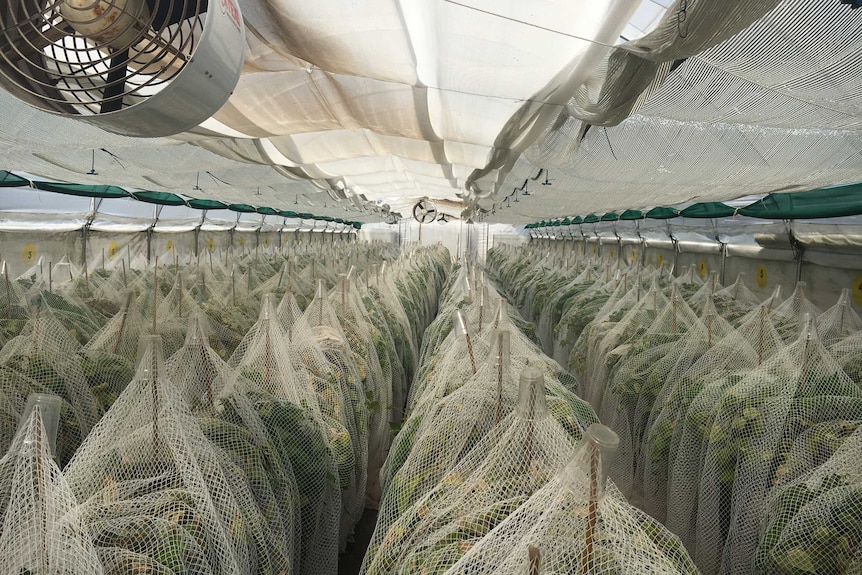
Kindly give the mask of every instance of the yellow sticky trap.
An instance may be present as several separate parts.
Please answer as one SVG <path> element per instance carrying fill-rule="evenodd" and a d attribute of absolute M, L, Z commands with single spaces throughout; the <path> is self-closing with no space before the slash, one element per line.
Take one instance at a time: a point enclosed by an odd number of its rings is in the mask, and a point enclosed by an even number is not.
<path fill-rule="evenodd" d="M 166 245 L 166 249 L 169 251 L 173 249 L 173 242 L 172 240 L 168 240 Z"/>
<path fill-rule="evenodd" d="M 756 283 L 760 289 L 765 289 L 768 283 L 768 276 L 766 267 L 762 264 L 757 267 L 756 274 Z"/>
<path fill-rule="evenodd" d="M 269 245 L 269 238 L 267 237 L 268 238 L 264 238 L 264 245 L 267 246 Z"/>
<path fill-rule="evenodd" d="M 631 261 L 633 262 L 637 260 L 637 254 L 636 250 L 632 250 L 631 253 Z"/>
<path fill-rule="evenodd" d="M 701 259 L 699 262 L 698 272 L 701 277 L 701 278 L 705 278 L 707 274 L 707 264 L 705 260 L 706 259 Z"/>
<path fill-rule="evenodd" d="M 22 261 L 26 263 L 31 263 L 35 261 L 37 256 L 37 250 L 35 244 L 27 244 L 23 247 L 22 254 Z"/>
<path fill-rule="evenodd" d="M 853 288 L 852 290 L 854 302 L 859 306 L 862 307 L 862 276 L 857 276 L 853 282 Z"/>
<path fill-rule="evenodd" d="M 211 252 L 214 250 L 215 244 L 214 238 L 210 237 L 208 240 L 208 248 Z"/>
<path fill-rule="evenodd" d="M 107 250 L 107 255 L 109 259 L 113 259 L 117 255 L 119 251 L 119 247 L 117 243 L 115 242 L 110 242 L 110 243 Z"/>
<path fill-rule="evenodd" d="M 239 242 L 238 242 L 240 246 L 244 246 L 244 244 L 245 240 L 243 236 L 240 236 L 239 238 Z"/>
<path fill-rule="evenodd" d="M 610 250 L 610 258 L 613 258 L 615 255 L 615 250 L 616 249 L 612 248 Z"/>
<path fill-rule="evenodd" d="M 661 253 L 660 252 L 657 256 L 657 267 L 662 267 L 664 260 L 664 255 Z"/>

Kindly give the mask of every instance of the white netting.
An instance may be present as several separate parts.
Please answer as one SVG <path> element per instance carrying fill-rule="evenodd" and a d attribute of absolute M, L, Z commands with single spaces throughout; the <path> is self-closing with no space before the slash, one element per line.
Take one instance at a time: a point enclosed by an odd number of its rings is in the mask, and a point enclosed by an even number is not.
<path fill-rule="evenodd" d="M 561 469 L 572 456 L 575 440 L 550 414 L 546 405 L 543 373 L 536 368 L 527 368 L 522 372 L 517 405 L 512 398 L 513 381 L 506 381 L 505 416 L 502 398 L 494 398 L 501 391 L 485 388 L 485 402 L 463 402 L 461 406 L 465 415 L 478 407 L 480 423 L 470 431 L 468 424 L 461 423 L 461 434 L 473 434 L 474 440 L 461 446 L 468 451 L 452 461 L 458 461 L 457 465 L 447 466 L 442 461 L 433 488 L 418 498 L 415 493 L 391 492 L 399 505 L 394 514 L 381 515 L 363 567 L 363 573 L 374 574 L 400 572 L 442 573 L 466 551 L 466 545 L 486 534 Z M 488 365 L 495 371 L 505 368 L 500 363 Z M 417 444 L 417 452 L 424 446 Z"/>
<path fill-rule="evenodd" d="M 80 345 L 57 319 L 52 309 L 40 306 L 32 310 L 30 319 L 20 334 L 5 345 L 0 352 L 0 389 L 4 393 L 7 413 L 0 438 L 0 445 L 7 448 L 14 435 L 28 396 L 32 393 L 50 393 L 60 396 L 63 400 L 56 455 L 60 466 L 66 465 L 86 435 L 99 418 L 98 406 L 91 390 L 79 355 Z"/>
<path fill-rule="evenodd" d="M 757 537 L 758 522 L 762 516 L 767 495 L 784 472 L 791 446 L 800 433 L 820 422 L 851 418 L 862 409 L 862 391 L 847 377 L 821 344 L 815 332 L 813 319 L 808 319 L 799 338 L 728 388 L 713 409 L 712 420 L 704 440 L 704 458 L 698 484 L 699 493 L 695 525 L 696 546 L 692 554 L 704 572 L 743 573 L 751 572 Z"/>
<path fill-rule="evenodd" d="M 603 469 L 607 452 L 613 450 L 616 437 L 608 428 L 598 425 L 588 430 L 587 438 L 567 466 L 482 539 L 467 542 L 464 546 L 467 553 L 445 573 L 450 575 L 484 573 L 632 573 L 698 573 L 678 539 L 649 517 L 629 505 L 610 481 L 606 482 Z"/>
<path fill-rule="evenodd" d="M 218 448 L 208 441 L 184 403 L 182 396 L 166 377 L 159 336 L 149 336 L 142 343 L 141 361 L 135 377 L 108 413 L 93 430 L 66 469 L 66 476 L 84 514 L 106 573 L 126 573 L 147 570 L 162 573 L 253 573 L 269 564 L 283 570 L 291 569 L 291 559 L 281 554 L 281 550 L 290 548 L 290 541 L 273 547 L 265 530 L 265 524 L 239 468 Z M 280 533 L 278 537 L 290 537 L 290 533 Z"/>
<path fill-rule="evenodd" d="M 837 441 L 838 446 L 825 462 L 807 468 L 805 473 L 790 481 L 783 481 L 770 494 L 764 510 L 765 514 L 756 556 L 755 573 L 786 575 L 804 573 L 859 573 L 862 568 L 862 474 L 858 459 L 862 453 L 862 429 L 857 423 L 856 431 L 842 441 Z M 798 448 L 806 452 L 816 452 L 819 446 L 807 436 L 808 444 Z"/>
<path fill-rule="evenodd" d="M 294 341 L 303 339 L 321 351 L 321 355 L 314 357 L 309 354 L 300 354 L 301 365 L 312 374 L 311 380 L 318 392 L 321 406 L 330 421 L 339 421 L 339 442 L 332 440 L 333 449 L 338 459 L 343 491 L 344 517 L 343 531 L 345 538 L 359 519 L 365 504 L 369 457 L 369 416 L 368 393 L 374 393 L 374 375 L 370 372 L 366 357 L 352 348 L 336 312 L 326 296 L 324 280 L 319 280 L 317 294 L 306 309 L 301 322 L 293 327 Z M 302 325 L 308 326 L 304 336 L 301 329 Z M 348 450 L 351 469 L 347 466 Z"/>
<path fill-rule="evenodd" d="M 284 442 L 294 457 L 301 457 L 300 462 L 291 458 L 302 499 L 313 502 L 311 510 L 312 520 L 306 522 L 304 506 L 303 530 L 308 523 L 320 539 L 320 556 L 334 555 L 336 550 L 329 547 L 340 540 L 344 544 L 349 528 L 342 526 L 340 539 L 338 526 L 342 501 L 340 490 L 356 495 L 357 462 L 350 432 L 345 426 L 346 418 L 340 393 L 329 386 L 318 388 L 319 379 L 310 380 L 305 364 L 294 364 L 295 352 L 303 353 L 301 347 L 289 341 L 279 322 L 271 297 L 265 297 L 260 318 L 245 337 L 229 362 L 240 378 L 248 383 L 249 395 L 270 432 Z M 327 505 L 335 505 L 335 526 L 328 523 L 333 519 Z M 326 360 L 316 360 L 313 365 L 326 366 Z M 353 509 L 354 499 L 346 503 Z M 283 430 L 273 430 L 277 426 L 285 426 Z M 291 438 L 289 433 L 297 433 L 297 437 Z"/>
<path fill-rule="evenodd" d="M 0 461 L 0 564 L 3 572 L 11 574 L 46 575 L 61 573 L 68 575 L 102 575 L 103 569 L 75 498 L 53 457 L 51 441 L 43 425 L 42 406 L 36 404 L 26 416 L 7 453 Z"/>

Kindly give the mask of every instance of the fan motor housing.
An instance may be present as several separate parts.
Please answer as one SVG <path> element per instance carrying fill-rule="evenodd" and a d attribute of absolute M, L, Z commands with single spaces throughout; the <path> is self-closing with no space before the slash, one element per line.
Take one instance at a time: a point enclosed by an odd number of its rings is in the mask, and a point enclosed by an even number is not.
<path fill-rule="evenodd" d="M 194 128 L 217 112 L 230 96 L 238 82 L 244 60 L 245 46 L 245 33 L 237 0 L 209 0 L 205 13 L 193 16 L 202 28 L 194 33 L 194 40 L 182 66 L 150 94 L 133 96 L 118 109 L 106 112 L 98 110 L 98 90 L 94 100 L 76 101 L 74 90 L 58 91 L 67 101 L 63 101 L 45 89 L 46 83 L 42 69 L 28 77 L 27 71 L 39 67 L 32 62 L 40 54 L 26 54 L 31 62 L 15 61 L 15 57 L 22 52 L 15 47 L 16 39 L 33 34 L 32 30 L 9 28 L 0 34 L 0 84 L 12 94 L 32 106 L 56 114 L 82 120 L 117 134 L 140 137 L 156 137 L 169 136 Z M 48 54 L 53 50 L 62 51 L 64 42 L 82 42 L 86 35 L 86 25 L 79 22 L 68 22 L 70 39 L 57 39 L 43 50 Z M 98 29 L 92 32 L 91 42 L 100 44 L 101 50 L 124 43 L 128 51 L 130 27 L 125 25 L 121 36 L 105 39 Z M 149 65 L 140 61 L 147 56 L 136 54 L 133 65 L 143 74 L 159 74 L 159 61 Z M 122 0 L 70 0 L 75 5 L 105 2 L 118 5 Z M 13 0 L 9 10 L 12 15 L 19 11 L 14 4 L 31 4 L 33 0 Z M 140 1 L 128 0 L 129 6 L 138 6 Z M 156 0 L 163 2 L 179 2 L 183 0 Z M 142 10 L 147 18 L 151 10 Z M 131 66 L 124 71 L 135 73 Z"/>

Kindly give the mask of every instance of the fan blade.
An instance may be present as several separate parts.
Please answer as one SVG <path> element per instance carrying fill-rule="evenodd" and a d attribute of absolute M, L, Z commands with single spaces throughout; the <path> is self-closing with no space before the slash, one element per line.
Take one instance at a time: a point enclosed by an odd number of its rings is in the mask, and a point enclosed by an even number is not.
<path fill-rule="evenodd" d="M 103 92 L 103 102 L 100 109 L 101 114 L 117 111 L 121 109 L 123 100 L 122 95 L 125 90 L 125 80 L 127 73 L 127 68 L 126 64 L 129 59 L 129 48 L 112 54 L 110 62 L 110 69 L 107 77 L 106 86 Z"/>
<path fill-rule="evenodd" d="M 154 30 L 162 30 L 165 26 L 173 25 L 207 11 L 208 7 L 208 0 L 145 0 L 153 19 L 151 26 Z"/>

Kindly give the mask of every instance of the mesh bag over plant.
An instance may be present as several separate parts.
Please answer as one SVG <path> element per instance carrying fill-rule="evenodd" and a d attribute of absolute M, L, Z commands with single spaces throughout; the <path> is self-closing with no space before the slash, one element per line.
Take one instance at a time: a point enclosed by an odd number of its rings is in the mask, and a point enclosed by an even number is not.
<path fill-rule="evenodd" d="M 734 283 L 716 292 L 713 296 L 714 303 L 720 315 L 727 321 L 734 325 L 738 325 L 742 318 L 760 305 L 760 300 L 745 284 L 741 272 Z"/>
<path fill-rule="evenodd" d="M 766 362 L 783 347 L 783 341 L 774 326 L 766 303 L 737 329 L 737 333 L 728 335 L 684 373 L 666 386 L 666 393 L 660 404 L 661 412 L 656 416 L 647 440 L 652 443 L 649 453 L 651 465 L 645 472 L 645 501 L 650 501 L 655 493 L 657 503 L 661 498 L 663 481 L 667 482 L 667 518 L 665 523 L 672 532 L 679 534 L 688 549 L 694 549 L 696 545 L 695 528 L 697 520 L 699 492 L 698 488 L 717 406 L 726 393 L 752 370 Z"/>
<path fill-rule="evenodd" d="M 106 573 L 156 572 L 165 573 L 253 573 L 270 569 L 276 572 L 292 570 L 292 533 L 270 533 L 239 468 L 217 447 L 208 441 L 177 390 L 166 378 L 159 336 L 148 336 L 142 344 L 141 360 L 135 377 L 111 409 L 93 430 L 66 469 L 66 476 L 83 512 Z"/>
<path fill-rule="evenodd" d="M 806 283 L 800 281 L 787 299 L 780 303 L 772 304 L 770 308 L 774 316 L 775 325 L 785 341 L 791 342 L 797 339 L 804 323 L 806 314 L 815 320 L 822 312 L 805 296 Z"/>
<path fill-rule="evenodd" d="M 605 457 L 615 448 L 616 437 L 609 428 L 597 424 L 588 429 L 584 441 L 568 465 L 484 537 L 465 541 L 461 552 L 466 552 L 446 573 L 450 575 L 462 574 L 523 573 L 631 574 L 658 573 L 698 573 L 678 539 L 652 519 L 627 503 L 611 481 L 605 479 Z"/>
<path fill-rule="evenodd" d="M 794 441 L 805 430 L 818 423 L 852 418 L 862 411 L 862 391 L 847 377 L 821 344 L 810 315 L 797 341 L 776 353 L 771 359 L 726 390 L 716 406 L 706 441 L 705 455 L 700 475 L 694 558 L 704 572 L 745 573 L 752 571 L 759 523 L 769 491 L 781 477 Z"/>
<path fill-rule="evenodd" d="M 44 427 L 40 406 L 36 405 L 26 416 L 7 453 L 0 461 L 0 565 L 4 574 L 51 575 L 58 573 L 70 575 L 101 575 L 103 570 L 77 503 L 51 452 L 51 441 Z"/>
<path fill-rule="evenodd" d="M 295 361 L 296 354 L 313 353 L 318 348 L 300 345 L 302 338 L 296 334 L 291 344 L 278 321 L 271 297 L 265 297 L 262 305 L 260 318 L 248 333 L 228 363 L 237 373 L 240 380 L 248 382 L 249 396 L 272 436 L 290 432 L 299 434 L 296 439 L 283 438 L 301 461 L 291 460 L 302 498 L 319 502 L 323 494 L 340 509 L 344 506 L 340 540 L 343 545 L 355 521 L 346 512 L 355 508 L 360 491 L 357 475 L 360 470 L 351 432 L 344 423 L 352 420 L 345 414 L 349 407 L 341 395 L 338 380 L 332 383 L 323 378 L 310 378 L 306 366 Z M 319 352 L 309 356 L 309 364 L 325 376 L 330 366 Z M 318 512 L 322 514 L 324 523 L 329 520 L 325 503 Z M 341 491 L 352 498 L 342 502 Z M 284 430 L 270 428 L 270 426 L 286 426 Z M 360 503 L 364 497 L 364 485 L 362 485 Z M 337 490 L 337 495 L 330 491 L 331 486 Z"/>
<path fill-rule="evenodd" d="M 10 280 L 7 265 L 5 261 L 0 266 L 0 349 L 8 341 L 19 334 L 26 322 L 28 311 L 24 295 L 24 290 L 15 282 Z"/>
<path fill-rule="evenodd" d="M 852 574 L 862 572 L 862 469 L 859 464 L 859 458 L 862 453 L 862 428 L 857 427 L 856 431 L 839 445 L 829 459 L 791 481 L 784 481 L 769 494 L 756 555 L 755 572 L 764 574 L 793 575 L 804 573 L 841 573 Z"/>
<path fill-rule="evenodd" d="M 186 342 L 166 363 L 168 378 L 183 394 L 205 436 L 240 470 L 264 522 L 262 527 L 270 533 L 281 534 L 285 542 L 292 543 L 291 548 L 280 550 L 283 555 L 290 556 L 292 565 L 300 566 L 300 552 L 313 546 L 310 540 L 302 543 L 300 533 L 300 497 L 290 461 L 276 447 L 254 407 L 231 369 L 208 344 L 207 323 L 203 312 L 198 312 L 190 321 Z M 271 543 L 276 549 L 280 542 L 276 540 Z"/>
<path fill-rule="evenodd" d="M 448 471 L 431 491 L 406 509 L 384 533 L 380 529 L 379 547 L 371 547 L 374 558 L 365 560 L 365 573 L 412 572 L 442 573 L 466 551 L 465 544 L 486 534 L 523 503 L 566 465 L 573 453 L 575 442 L 571 436 L 551 415 L 546 406 L 542 371 L 526 367 L 521 373 L 519 395 L 516 407 L 486 433 L 470 450 L 459 463 Z"/>
<path fill-rule="evenodd" d="M 629 349 L 639 341 L 642 335 L 667 305 L 668 301 L 659 291 L 655 284 L 650 290 L 615 322 L 616 316 L 609 317 L 605 329 L 597 326 L 588 333 L 587 344 L 585 381 L 587 399 L 597 412 L 601 413 L 603 397 L 608 387 L 608 379 L 616 364 L 627 355 Z M 574 372 L 577 377 L 578 372 Z"/>
<path fill-rule="evenodd" d="M 715 309 L 708 300 L 704 307 L 707 314 L 701 322 L 674 287 L 669 303 L 642 335 L 630 345 L 625 356 L 610 375 L 599 418 L 620 436 L 620 447 L 614 459 L 611 475 L 620 489 L 639 505 L 641 504 L 643 461 L 641 446 L 649 419 L 655 408 L 656 399 L 664 387 L 670 373 L 675 369 L 680 370 L 694 363 L 712 342 L 731 331 L 731 327 L 718 317 Z"/>
<path fill-rule="evenodd" d="M 822 342 L 825 346 L 829 347 L 846 338 L 862 330 L 862 319 L 851 306 L 850 289 L 844 288 L 836 304 L 816 317 L 816 326 Z"/>
<path fill-rule="evenodd" d="M 375 381 L 365 358 L 352 348 L 336 312 L 326 297 L 325 284 L 321 279 L 318 285 L 318 292 L 303 315 L 303 322 L 294 327 L 294 342 L 298 339 L 313 343 L 322 353 L 312 361 L 309 354 L 302 354 L 302 366 L 313 373 L 311 380 L 318 392 L 321 407 L 331 404 L 323 413 L 340 414 L 342 427 L 347 434 L 340 437 L 353 452 L 352 467 L 348 476 L 346 465 L 342 471 L 341 478 L 344 491 L 343 497 L 345 528 L 348 533 L 360 518 L 365 505 L 369 456 L 369 396 L 373 397 Z M 299 325 L 307 325 L 311 331 L 302 337 Z M 327 387 L 320 390 L 321 384 Z"/>
<path fill-rule="evenodd" d="M 60 396 L 63 400 L 56 454 L 58 462 L 62 467 L 68 462 L 83 439 L 99 418 L 98 408 L 82 368 L 79 344 L 54 316 L 55 311 L 45 308 L 36 308 L 21 334 L 8 342 L 0 352 L 0 389 L 4 393 L 7 405 L 16 414 L 15 421 L 6 420 L 6 428 L 0 430 L 2 446 L 7 448 L 17 428 L 17 418 L 22 415 L 28 396 L 32 393 L 48 393 Z"/>
<path fill-rule="evenodd" d="M 391 435 L 392 392 L 393 384 L 391 361 L 386 347 L 391 344 L 370 320 L 358 291 L 352 287 L 349 275 L 341 274 L 337 285 L 330 295 L 330 303 L 337 311 L 339 320 L 359 375 L 363 381 L 365 406 L 368 417 L 368 455 L 367 470 L 368 478 L 366 490 L 370 504 L 374 506 L 379 503 L 381 495 L 379 473 L 389 447 Z"/>

